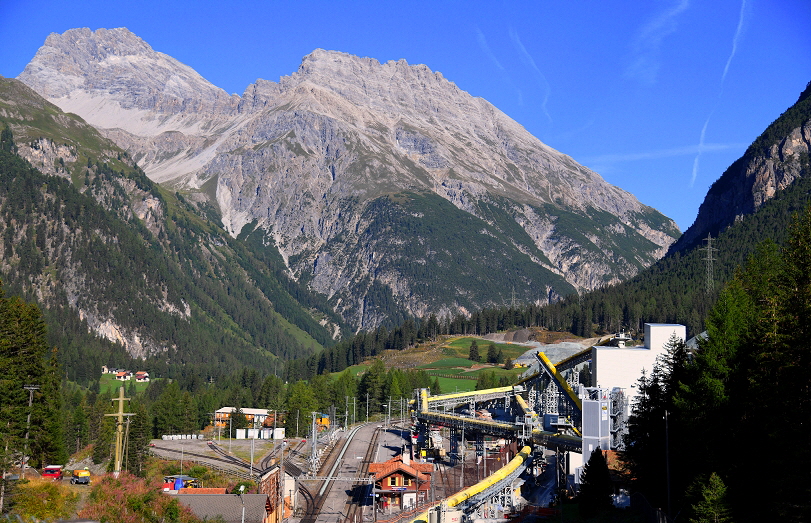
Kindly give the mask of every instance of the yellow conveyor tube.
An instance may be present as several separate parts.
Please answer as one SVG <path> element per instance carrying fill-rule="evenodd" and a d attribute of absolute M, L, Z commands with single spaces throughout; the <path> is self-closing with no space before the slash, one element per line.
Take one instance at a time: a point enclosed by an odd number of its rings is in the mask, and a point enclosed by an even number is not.
<path fill-rule="evenodd" d="M 575 393 L 561 373 L 557 369 L 554 365 L 543 352 L 537 352 L 537 356 L 539 360 L 557 380 L 560 386 L 567 394 L 574 403 L 578 409 L 582 411 L 582 403 L 579 397 Z"/>
<path fill-rule="evenodd" d="M 488 389 L 464 392 L 441 395 L 431 396 L 427 401 L 440 401 L 452 399 L 457 399 L 493 393 L 510 392 L 513 390 L 513 386 L 501 387 Z"/>
<path fill-rule="evenodd" d="M 494 473 L 483 480 L 447 498 L 446 502 L 448 507 L 454 507 L 469 499 L 475 495 L 480 493 L 504 479 L 513 472 L 527 460 L 531 453 L 531 446 L 524 446 L 514 458 L 506 465 Z M 415 518 L 409 523 L 427 523 L 430 509 Z"/>

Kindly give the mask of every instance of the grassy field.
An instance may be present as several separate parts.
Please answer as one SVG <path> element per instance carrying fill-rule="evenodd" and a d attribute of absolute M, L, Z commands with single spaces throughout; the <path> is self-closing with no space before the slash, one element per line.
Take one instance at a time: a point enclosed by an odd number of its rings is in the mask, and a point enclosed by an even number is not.
<path fill-rule="evenodd" d="M 343 371 L 330 373 L 329 375 L 332 380 L 337 379 L 339 375 L 348 370 L 354 377 L 359 379 L 359 375 L 367 370 L 371 366 L 367 364 L 358 364 L 349 367 Z"/>
<path fill-rule="evenodd" d="M 514 368 L 509 370 L 505 369 L 501 366 L 494 366 L 494 367 L 478 369 L 467 374 L 469 375 L 478 377 L 478 375 L 484 372 L 494 372 L 497 377 L 507 376 L 513 381 L 517 381 L 517 377 L 527 369 L 523 368 Z"/>
<path fill-rule="evenodd" d="M 449 356 L 455 356 L 465 358 L 468 356 L 471 343 L 475 339 L 478 346 L 479 353 L 484 359 L 491 344 L 495 346 L 497 350 L 501 350 L 505 357 L 515 359 L 528 350 L 528 347 L 511 343 L 503 343 L 493 342 L 479 338 L 473 337 L 460 337 L 448 341 L 444 346 L 444 353 Z"/>
<path fill-rule="evenodd" d="M 441 394 L 445 394 L 457 392 L 466 392 L 475 390 L 476 381 L 467 379 L 458 379 L 439 377 L 438 379 L 441 390 Z M 432 390 L 432 394 L 436 394 L 436 392 Z"/>
<path fill-rule="evenodd" d="M 454 357 L 444 359 L 431 363 L 421 365 L 417 368 L 426 369 L 455 369 L 459 367 L 471 368 L 476 363 L 466 358 Z"/>

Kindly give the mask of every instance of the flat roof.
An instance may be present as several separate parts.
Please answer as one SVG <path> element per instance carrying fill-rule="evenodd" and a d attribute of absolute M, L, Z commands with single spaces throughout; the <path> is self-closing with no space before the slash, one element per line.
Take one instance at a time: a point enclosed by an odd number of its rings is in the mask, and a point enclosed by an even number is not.
<path fill-rule="evenodd" d="M 243 414 L 256 415 L 263 415 L 267 416 L 269 413 L 269 409 L 247 408 L 242 408 L 241 410 Z M 228 413 L 234 413 L 237 409 L 233 407 L 224 407 L 214 412 L 223 414 Z"/>

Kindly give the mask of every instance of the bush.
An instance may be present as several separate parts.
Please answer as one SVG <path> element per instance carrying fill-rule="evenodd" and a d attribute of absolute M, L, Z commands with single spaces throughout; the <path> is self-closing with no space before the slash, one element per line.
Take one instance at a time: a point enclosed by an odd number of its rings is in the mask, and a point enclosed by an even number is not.
<path fill-rule="evenodd" d="M 103 521 L 114 521 L 120 523 L 151 523 L 156 513 L 164 516 L 163 521 L 170 523 L 199 523 L 200 521 L 188 508 L 180 505 L 176 500 L 162 493 L 162 484 L 159 479 L 149 482 L 123 471 L 118 478 L 104 476 L 93 488 L 85 506 L 79 513 L 78 517 Z"/>
<path fill-rule="evenodd" d="M 66 519 L 72 516 L 78 501 L 78 494 L 72 492 L 68 486 L 56 481 L 49 480 L 42 480 L 20 481 L 17 486 L 14 498 L 14 505 L 10 513 L 25 518 L 34 518 L 42 520 L 51 520 Z"/>

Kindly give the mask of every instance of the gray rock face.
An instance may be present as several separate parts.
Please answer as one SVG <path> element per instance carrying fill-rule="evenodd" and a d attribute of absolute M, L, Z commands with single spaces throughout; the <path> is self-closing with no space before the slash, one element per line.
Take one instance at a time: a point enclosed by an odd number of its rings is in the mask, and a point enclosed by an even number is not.
<path fill-rule="evenodd" d="M 499 295 L 479 291 L 482 275 L 476 275 L 466 288 L 455 287 L 456 296 L 431 297 L 395 267 L 382 271 L 382 260 L 402 251 L 408 242 L 431 243 L 431 233 L 417 237 L 370 237 L 369 228 L 379 218 L 369 212 L 381 199 L 405 193 L 437 196 L 452 204 L 446 225 L 452 227 L 471 216 L 480 222 L 480 236 L 468 238 L 479 243 L 487 235 L 505 242 L 503 255 L 530 260 L 540 272 L 521 283 L 519 299 L 542 301 L 579 289 L 590 289 L 629 277 L 661 256 L 679 234 L 676 224 L 567 156 L 548 147 L 484 99 L 475 98 L 424 65 L 408 65 L 404 60 L 387 62 L 319 49 L 304 58 L 297 72 L 276 82 L 258 80 L 238 96 L 229 96 L 184 65 L 154 49 L 125 29 L 99 30 L 78 29 L 51 35 L 19 78 L 65 111 L 77 113 L 128 151 L 152 179 L 180 189 L 204 193 L 218 206 L 224 225 L 235 235 L 251 222 L 273 239 L 293 273 L 332 299 L 338 309 L 358 327 L 379 324 L 380 314 L 365 313 L 369 290 L 381 284 L 404 311 L 415 314 L 463 311 L 467 308 L 502 304 L 510 289 Z M 439 259 L 435 249 L 426 251 L 421 263 L 435 269 Z M 412 208 L 398 218 L 420 213 Z"/>
<path fill-rule="evenodd" d="M 683 250 L 695 245 L 709 234 L 717 237 L 722 230 L 746 215 L 755 213 L 763 204 L 808 172 L 811 149 L 811 82 L 797 102 L 770 126 L 761 138 L 748 148 L 744 156 L 732 164 L 722 176 L 711 187 L 701 205 L 695 222 L 673 246 L 672 250 Z M 770 143 L 760 142 L 771 135 Z"/>

